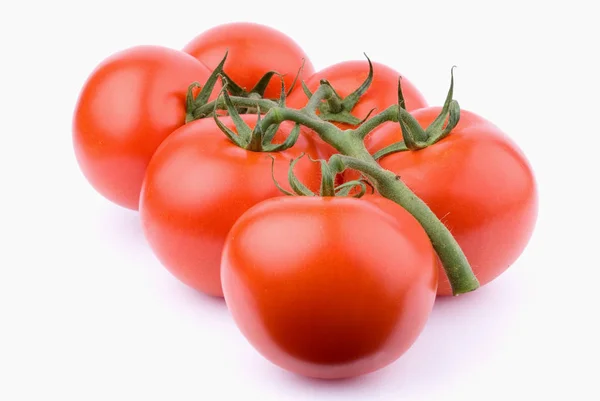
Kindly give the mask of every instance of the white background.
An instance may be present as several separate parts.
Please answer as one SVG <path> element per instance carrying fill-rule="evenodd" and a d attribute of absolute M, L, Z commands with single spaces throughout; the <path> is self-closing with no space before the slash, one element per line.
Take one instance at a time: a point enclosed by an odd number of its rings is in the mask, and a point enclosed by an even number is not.
<path fill-rule="evenodd" d="M 600 67 L 597 57 L 600 32 L 592 1 L 553 1 L 486 2 L 446 1 L 435 4 L 422 1 L 367 2 L 285 1 L 167 1 L 1 2 L 0 13 L 0 400 L 241 400 L 475 400 L 544 399 L 552 395 L 575 400 L 597 399 L 598 328 L 598 226 Z M 305 379 L 281 370 L 260 357 L 238 332 L 223 302 L 195 293 L 172 278 L 152 255 L 140 230 L 137 214 L 109 203 L 91 189 L 75 164 L 71 142 L 71 117 L 78 91 L 95 65 L 115 51 L 139 44 L 155 44 L 180 48 L 205 28 L 234 19 L 266 23 L 292 36 L 307 52 L 318 69 L 345 59 L 362 59 L 362 52 L 397 69 L 420 88 L 432 105 L 443 102 L 451 65 L 457 65 L 455 96 L 463 107 L 492 120 L 518 142 L 529 157 L 538 178 L 541 199 L 538 226 L 527 250 L 505 275 L 475 293 L 437 303 L 424 333 L 401 359 L 381 371 L 356 379 L 330 382 Z"/>

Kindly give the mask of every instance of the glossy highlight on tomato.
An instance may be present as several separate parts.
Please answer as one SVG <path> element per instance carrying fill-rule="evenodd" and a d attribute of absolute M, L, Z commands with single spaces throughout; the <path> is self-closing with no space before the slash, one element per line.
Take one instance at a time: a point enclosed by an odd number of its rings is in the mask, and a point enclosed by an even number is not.
<path fill-rule="evenodd" d="M 264 356 L 276 365 L 295 373 L 316 378 L 346 378 L 372 372 L 394 362 L 412 345 L 424 327 L 434 303 L 438 277 L 435 253 L 424 230 L 414 218 L 401 207 L 384 198 L 368 195 L 360 199 L 345 197 L 281 197 L 262 202 L 249 210 L 240 217 L 229 233 L 223 253 L 221 272 L 225 299 L 237 325 L 252 345 Z"/>
<path fill-rule="evenodd" d="M 314 73 L 314 67 L 306 54 L 295 41 L 283 33 L 273 28 L 260 24 L 244 22 L 236 22 L 216 26 L 203 32 L 188 43 L 183 50 L 196 58 L 212 70 L 222 61 L 226 52 L 229 52 L 224 68 L 225 73 L 235 82 L 249 92 L 263 75 L 270 71 L 275 71 L 283 75 L 286 90 L 291 89 L 292 83 L 304 61 L 304 66 L 299 79 L 304 79 Z M 279 79 L 273 79 L 266 90 L 264 96 L 268 98 L 279 98 L 281 89 Z"/>
<path fill-rule="evenodd" d="M 238 218 L 248 209 L 263 200 L 281 195 L 271 177 L 272 160 L 270 156 L 275 158 L 274 175 L 284 188 L 290 189 L 287 178 L 290 161 L 303 152 L 316 158 L 316 149 L 312 141 L 301 135 L 294 147 L 284 151 L 268 153 L 248 151 L 232 143 L 211 118 L 189 122 L 169 136 L 159 148 L 149 164 L 141 193 L 140 214 L 144 234 L 156 256 L 169 271 L 182 282 L 202 292 L 216 296 L 222 296 L 220 273 L 221 254 L 227 233 Z M 311 162 L 307 157 L 298 162 L 295 169 L 298 177 L 314 190 L 319 188 L 319 164 Z M 274 139 L 276 143 L 282 142 L 292 129 L 293 124 L 283 123 Z M 243 120 L 252 128 L 256 124 L 257 115 L 242 115 Z M 228 128 L 235 130 L 231 117 L 219 117 Z"/>
<path fill-rule="evenodd" d="M 380 160 L 381 166 L 399 175 L 404 183 L 433 210 L 436 215 L 450 230 L 462 249 L 481 285 L 489 283 L 512 265 L 524 250 L 532 234 L 537 217 L 538 203 L 537 186 L 531 166 L 523 153 L 515 143 L 495 125 L 474 113 L 462 109 L 459 123 L 446 138 L 424 149 L 397 153 L 386 156 Z M 366 146 L 372 153 L 403 139 L 398 124 L 384 126 L 373 136 L 367 139 Z M 432 107 L 411 112 L 422 127 L 427 127 L 440 113 L 441 107 Z M 438 291 L 439 295 L 451 295 L 451 289 L 446 275 L 441 271 Z"/>
<path fill-rule="evenodd" d="M 92 73 L 81 90 L 75 109 L 73 121 L 73 144 L 77 160 L 83 173 L 92 186 L 103 196 L 117 204 L 133 210 L 138 210 L 140 190 L 147 165 L 155 151 L 164 139 L 185 122 L 185 99 L 188 87 L 194 81 L 205 82 L 211 72 L 202 64 L 184 52 L 158 46 L 138 46 L 116 53 L 102 62 Z"/>

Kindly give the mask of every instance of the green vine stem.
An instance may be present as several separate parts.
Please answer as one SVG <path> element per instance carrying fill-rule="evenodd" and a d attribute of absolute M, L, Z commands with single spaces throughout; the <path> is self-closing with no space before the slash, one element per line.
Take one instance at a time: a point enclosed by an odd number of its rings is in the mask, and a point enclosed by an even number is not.
<path fill-rule="evenodd" d="M 465 255 L 448 229 L 422 200 L 415 195 L 395 174 L 382 168 L 364 146 L 364 137 L 381 123 L 388 121 L 399 121 L 407 111 L 398 105 L 392 106 L 372 118 L 356 129 L 343 131 L 330 122 L 322 120 L 315 115 L 316 100 L 300 110 L 277 107 L 271 108 L 261 121 L 262 131 L 285 121 L 292 121 L 314 130 L 323 140 L 337 149 L 342 154 L 333 156 L 329 163 L 336 166 L 339 173 L 347 168 L 358 170 L 371 179 L 380 194 L 402 206 L 418 220 L 428 235 L 443 265 L 455 296 L 478 289 L 479 283 L 473 272 Z M 322 84 L 312 96 L 310 100 L 317 99 L 325 100 L 334 95 L 330 86 Z"/>
<path fill-rule="evenodd" d="M 302 81 L 302 87 L 309 99 L 307 105 L 299 110 L 285 107 L 286 92 L 282 81 L 281 95 L 278 102 L 268 99 L 262 99 L 261 93 L 273 76 L 280 75 L 273 71 L 268 72 L 257 84 L 253 91 L 258 96 L 251 96 L 226 78 L 222 70 L 227 54 L 219 66 L 211 75 L 197 97 L 192 96 L 194 89 L 200 87 L 200 83 L 191 83 L 186 101 L 187 116 L 186 122 L 212 115 L 217 124 L 228 138 L 242 148 L 252 151 L 278 152 L 293 146 L 299 134 L 301 125 L 311 129 L 340 153 L 333 156 L 326 165 L 332 166 L 332 174 L 341 173 L 347 168 L 358 170 L 370 179 L 380 194 L 402 206 L 418 220 L 428 235 L 442 263 L 455 296 L 479 288 L 479 283 L 472 270 L 466 257 L 451 233 L 426 204 L 403 183 L 400 177 L 380 166 L 376 160 L 390 153 L 402 151 L 416 151 L 432 145 L 450 133 L 459 121 L 461 111 L 458 104 L 453 98 L 453 67 L 451 83 L 442 111 L 438 117 L 427 129 L 423 129 L 410 113 L 405 110 L 400 78 L 398 82 L 398 103 L 369 119 L 370 113 L 362 122 L 349 113 L 369 86 L 373 76 L 373 68 L 369 59 L 369 76 L 356 91 L 343 100 L 328 81 L 322 80 L 318 89 L 312 94 Z M 365 137 L 381 124 L 389 121 L 399 123 L 402 131 L 403 141 L 389 146 L 373 155 L 368 152 L 364 144 Z M 285 120 L 297 123 L 286 141 L 280 145 L 271 143 L 276 130 Z M 238 107 L 257 112 L 258 120 L 254 129 L 247 126 L 237 112 Z M 226 109 L 237 127 L 237 135 L 220 122 L 216 112 L 219 109 Z M 329 121 L 343 121 L 348 118 L 359 125 L 354 129 L 342 130 Z M 223 81 L 223 90 L 216 100 L 207 102 L 219 76 Z M 351 186 L 341 186 L 338 191 L 350 192 Z M 330 188 L 321 189 L 329 195 L 336 193 Z M 305 191 L 300 184 L 293 181 L 297 190 Z M 261 112 L 267 112 L 261 120 Z M 446 118 L 449 122 L 444 126 Z"/>
<path fill-rule="evenodd" d="M 314 131 L 326 142 L 335 148 L 341 154 L 333 155 L 329 162 L 336 174 L 348 168 L 358 170 L 368 177 L 380 194 L 403 207 L 417 219 L 428 235 L 441 261 L 451 285 L 454 296 L 472 291 L 479 287 L 479 283 L 473 272 L 465 255 L 448 229 L 438 218 L 429 207 L 404 184 L 399 176 L 390 171 L 383 169 L 365 147 L 364 138 L 379 125 L 389 121 L 400 123 L 405 141 L 394 145 L 395 149 L 387 149 L 388 152 L 409 150 L 416 151 L 432 144 L 452 130 L 450 124 L 443 130 L 441 124 L 437 124 L 428 131 L 423 130 L 411 114 L 404 109 L 400 81 L 399 82 L 399 102 L 367 120 L 354 129 L 343 130 L 316 113 L 324 103 L 328 103 L 338 95 L 328 82 L 322 82 L 318 89 L 310 95 L 310 100 L 304 108 L 298 110 L 285 107 L 285 93 L 279 103 L 266 99 L 255 99 L 237 96 L 230 96 L 224 93 L 216 100 L 196 108 L 193 113 L 195 119 L 212 114 L 217 109 L 226 109 L 236 117 L 236 107 L 252 107 L 267 114 L 260 118 L 252 132 L 243 127 L 237 128 L 242 137 L 236 137 L 233 133 L 229 133 L 233 140 L 244 139 L 243 148 L 258 143 L 268 132 L 273 133 L 277 126 L 285 121 L 296 122 L 296 130 L 302 125 Z M 455 125 L 459 117 L 458 103 L 452 100 L 452 85 L 443 111 L 450 114 L 449 122 Z M 280 145 L 284 148 L 293 142 Z M 350 190 L 344 186 L 343 191 Z"/>
<path fill-rule="evenodd" d="M 376 188 L 381 195 L 399 204 L 415 217 L 424 228 L 430 239 L 442 263 L 452 288 L 454 296 L 478 289 L 479 284 L 470 267 L 469 262 L 451 233 L 424 202 L 419 198 L 402 182 L 400 178 L 390 171 L 383 169 L 376 163 L 342 155 L 333 155 L 329 164 L 340 166 L 337 169 L 342 171 L 346 168 L 351 168 L 362 172 L 373 180 Z"/>
<path fill-rule="evenodd" d="M 260 107 L 261 111 L 267 111 L 274 107 L 278 106 L 278 102 L 267 99 L 255 99 L 250 97 L 230 96 L 232 103 L 239 107 Z M 204 118 L 210 115 L 214 112 L 215 109 L 222 110 L 227 110 L 227 106 L 223 97 L 219 97 L 219 98 L 204 105 L 198 108 L 193 111 L 193 120 Z"/>

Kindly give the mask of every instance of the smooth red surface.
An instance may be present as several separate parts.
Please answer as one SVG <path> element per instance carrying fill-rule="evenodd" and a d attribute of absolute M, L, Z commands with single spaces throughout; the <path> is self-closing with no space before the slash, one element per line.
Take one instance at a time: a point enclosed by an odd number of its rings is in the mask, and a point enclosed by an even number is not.
<path fill-rule="evenodd" d="M 428 205 L 450 230 L 465 253 L 480 284 L 485 285 L 502 273 L 519 257 L 529 241 L 537 218 L 538 198 L 536 183 L 532 169 L 523 153 L 513 141 L 490 122 L 470 112 L 462 110 L 459 124 L 448 137 L 429 147 L 415 152 L 408 151 L 390 155 L 380 160 L 381 166 L 394 172 Z M 374 152 L 402 139 L 401 132 L 398 124 L 386 126 L 366 141 L 367 149 Z M 416 110 L 412 114 L 424 128 L 428 126 L 440 112 L 440 107 Z M 441 271 L 438 293 L 442 295 L 451 295 L 451 289 L 445 274 Z"/>
<path fill-rule="evenodd" d="M 205 66 L 184 52 L 156 46 L 139 46 L 116 53 L 101 63 L 92 73 L 82 89 L 74 112 L 73 129 L 73 144 L 77 160 L 82 171 L 93 187 L 106 198 L 120 205 L 134 210 L 138 209 L 140 190 L 147 164 L 161 142 L 172 132 L 185 122 L 185 98 L 188 86 L 195 81 L 204 82 L 211 73 Z"/>
<path fill-rule="evenodd" d="M 229 54 L 223 69 L 237 84 L 250 91 L 264 74 L 272 70 L 284 75 L 285 86 L 288 91 L 304 59 L 305 63 L 300 79 L 304 79 L 314 73 L 314 67 L 305 53 L 295 41 L 281 32 L 270 27 L 254 23 L 236 22 L 217 26 L 206 31 L 197 36 L 185 46 L 183 50 L 198 59 L 212 70 L 221 62 L 227 50 Z M 274 76 L 265 93 L 265 97 L 272 98 L 280 98 L 281 84 L 278 78 Z"/>
<path fill-rule="evenodd" d="M 361 119 L 367 116 L 370 111 L 375 108 L 373 115 L 398 102 L 398 79 L 401 74 L 393 69 L 381 63 L 373 62 L 373 79 L 369 88 L 352 110 L 352 114 Z M 327 79 L 339 95 L 344 98 L 356 90 L 368 76 L 369 66 L 367 61 L 352 60 L 338 63 L 317 72 L 306 81 L 307 87 L 314 93 L 318 88 L 322 79 Z M 423 96 L 409 80 L 403 77 L 402 86 L 407 110 L 411 111 L 428 106 Z M 288 107 L 301 108 L 307 104 L 308 99 L 300 86 L 292 92 L 287 100 Z M 320 146 L 326 148 L 329 156 L 337 152 L 333 147 L 318 139 Z M 348 129 L 353 127 L 342 123 L 334 123 L 342 129 Z"/>
<path fill-rule="evenodd" d="M 283 368 L 302 375 L 319 378 L 344 378 L 368 373 L 384 367 L 399 358 L 414 342 L 424 327 L 434 303 L 438 278 L 437 259 L 427 236 L 417 221 L 402 208 L 388 200 L 374 196 L 367 196 L 362 199 L 341 198 L 283 197 L 263 202 L 248 211 L 236 222 L 228 236 L 222 259 L 222 276 L 225 299 L 236 323 L 249 341 L 263 356 Z"/>
<path fill-rule="evenodd" d="M 290 189 L 287 183 L 287 176 L 290 160 L 304 152 L 315 157 L 316 151 L 313 142 L 301 136 L 293 149 L 277 153 L 249 152 L 231 143 L 211 118 L 189 123 L 173 133 L 159 148 L 149 165 L 141 194 L 140 213 L 144 233 L 153 251 L 165 267 L 182 282 L 209 295 L 222 296 L 220 277 L 220 266 L 221 252 L 227 233 L 238 217 L 250 207 L 263 200 L 282 195 L 271 179 L 272 154 L 275 158 L 275 177 L 284 188 Z M 305 157 L 297 163 L 294 171 L 303 182 L 314 190 L 319 188 L 320 166 Z M 281 140 L 291 131 L 292 124 L 283 123 L 277 136 Z M 252 127 L 256 121 L 256 115 L 242 115 L 243 119 Z M 230 128 L 235 129 L 230 117 L 220 117 L 221 121 Z"/>

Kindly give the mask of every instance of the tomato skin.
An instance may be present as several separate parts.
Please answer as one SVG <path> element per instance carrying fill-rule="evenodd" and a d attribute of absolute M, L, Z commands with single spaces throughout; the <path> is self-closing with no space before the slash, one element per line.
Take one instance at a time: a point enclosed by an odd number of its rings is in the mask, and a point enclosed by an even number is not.
<path fill-rule="evenodd" d="M 375 108 L 375 114 L 398 102 L 398 80 L 400 73 L 382 63 L 372 62 L 373 68 L 373 79 L 369 88 L 352 110 L 352 114 L 361 119 L 367 116 L 370 111 Z M 344 98 L 356 90 L 368 76 L 369 66 L 367 61 L 350 60 L 338 63 L 317 72 L 306 81 L 306 86 L 314 93 L 318 88 L 322 79 L 328 80 L 339 95 Z M 407 111 L 427 107 L 427 103 L 424 97 L 414 85 L 407 78 L 402 78 L 402 85 Z M 297 87 L 290 95 L 286 103 L 288 107 L 299 109 L 305 106 L 308 100 L 301 87 Z M 333 147 L 319 139 L 317 143 L 328 151 L 328 155 L 338 153 Z M 347 124 L 335 122 L 335 125 L 342 129 L 354 128 Z M 374 136 L 375 131 L 368 136 Z"/>
<path fill-rule="evenodd" d="M 126 208 L 138 210 L 139 194 L 147 164 L 161 142 L 173 131 L 185 123 L 185 98 L 188 86 L 195 81 L 203 82 L 209 77 L 210 71 L 195 59 L 184 52 L 157 46 L 138 46 L 119 52 L 104 60 L 90 75 L 80 93 L 75 109 L 73 123 L 73 144 L 76 157 L 83 174 L 95 189 L 106 198 Z"/>
<path fill-rule="evenodd" d="M 211 119 L 203 119 L 187 124 L 176 131 L 163 142 L 150 162 L 141 192 L 140 215 L 144 234 L 156 256 L 169 271 L 182 282 L 195 289 L 214 296 L 222 296 L 220 277 L 220 261 L 223 244 L 228 231 L 240 215 L 253 205 L 263 200 L 282 195 L 271 179 L 272 154 L 275 158 L 275 177 L 283 187 L 289 189 L 286 183 L 290 160 L 302 152 L 315 156 L 316 151 L 313 142 L 301 136 L 295 146 L 289 150 L 276 153 L 263 153 L 246 151 L 230 142 Z M 319 165 L 305 157 L 297 163 L 294 172 L 312 189 L 319 188 Z M 242 115 L 243 119 L 253 127 L 256 121 L 256 115 Z M 279 132 L 280 137 L 291 130 L 292 124 L 283 124 Z M 230 128 L 235 129 L 230 117 L 222 117 L 221 121 Z"/>
<path fill-rule="evenodd" d="M 219 64 L 228 50 L 228 57 L 224 66 L 225 73 L 239 85 L 247 90 L 251 90 L 264 74 L 272 70 L 284 75 L 285 86 L 288 91 L 304 59 L 305 63 L 300 78 L 304 79 L 314 73 L 314 67 L 306 54 L 294 40 L 278 30 L 261 24 L 242 22 L 236 22 L 216 26 L 198 35 L 185 46 L 183 50 L 199 60 L 212 70 Z M 265 93 L 266 98 L 279 98 L 281 89 L 280 80 L 275 77 L 269 85 Z"/>
<path fill-rule="evenodd" d="M 331 379 L 350 377 L 368 373 L 386 366 L 401 356 L 414 342 L 424 327 L 434 303 L 438 277 L 437 260 L 429 239 L 417 221 L 403 209 L 389 200 L 368 195 L 361 199 L 348 198 L 282 197 L 262 202 L 242 215 L 230 231 L 223 253 L 221 274 L 226 301 L 236 323 L 249 342 L 267 359 L 286 370 L 310 377 Z"/>
<path fill-rule="evenodd" d="M 459 124 L 448 136 L 430 147 L 414 152 L 408 151 L 389 155 L 380 160 L 381 166 L 398 174 L 406 185 L 429 206 L 450 230 L 465 253 L 480 284 L 485 285 L 505 271 L 520 255 L 529 241 L 537 219 L 538 201 L 537 187 L 533 171 L 525 156 L 515 143 L 495 125 L 474 113 L 462 110 Z M 366 142 L 367 147 L 372 153 L 402 139 L 400 127 L 396 124 L 380 131 Z M 437 116 L 442 109 L 435 107 L 415 111 L 411 113 L 423 127 L 428 126 Z M 451 295 L 451 289 L 445 273 L 441 272 L 438 295 Z"/>

